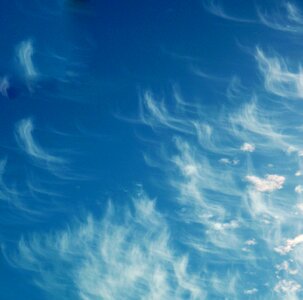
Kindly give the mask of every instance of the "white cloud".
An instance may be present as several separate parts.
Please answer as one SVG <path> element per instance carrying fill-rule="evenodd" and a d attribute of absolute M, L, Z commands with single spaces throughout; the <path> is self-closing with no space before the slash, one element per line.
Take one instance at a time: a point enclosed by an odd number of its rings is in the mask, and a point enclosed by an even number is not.
<path fill-rule="evenodd" d="M 282 1 L 282 5 L 280 6 L 278 10 L 270 12 L 265 11 L 258 7 L 258 15 L 261 23 L 266 26 L 275 30 L 293 33 L 303 33 L 303 17 L 301 12 L 299 8 L 295 4 L 288 1 Z"/>
<path fill-rule="evenodd" d="M 3 95 L 1 96 L 8 97 L 8 89 L 10 88 L 10 84 L 8 79 L 7 77 L 3 77 L 0 81 L 0 93 Z"/>
<path fill-rule="evenodd" d="M 253 239 L 245 241 L 245 244 L 249 246 L 253 246 L 257 244 L 256 243 L 255 239 Z"/>
<path fill-rule="evenodd" d="M 19 62 L 22 68 L 23 68 L 24 74 L 28 79 L 33 79 L 37 77 L 38 73 L 34 65 L 32 60 L 34 52 L 33 44 L 31 40 L 27 40 L 20 43 L 17 49 L 17 54 Z"/>
<path fill-rule="evenodd" d="M 267 56 L 260 48 L 256 48 L 256 52 L 255 57 L 258 63 L 259 68 L 264 77 L 264 84 L 267 91 L 276 95 L 286 98 L 303 98 L 303 71 L 300 66 L 297 70 L 291 70 L 283 58 L 277 55 Z"/>
<path fill-rule="evenodd" d="M 25 151 L 29 156 L 40 161 L 43 161 L 53 163 L 64 163 L 64 160 L 58 157 L 52 155 L 47 152 L 37 143 L 33 137 L 34 124 L 31 118 L 26 118 L 28 119 L 24 119 L 17 123 L 16 128 L 16 139 L 21 149 Z"/>
<path fill-rule="evenodd" d="M 298 202 L 297 207 L 302 214 L 303 212 L 303 203 L 299 203 Z"/>
<path fill-rule="evenodd" d="M 290 266 L 289 262 L 288 261 L 284 261 L 280 264 L 276 265 L 276 269 L 279 271 L 284 271 L 292 275 L 294 275 L 298 274 L 298 270 L 296 269 L 292 269 Z"/>
<path fill-rule="evenodd" d="M 239 227 L 239 223 L 237 221 L 233 220 L 233 221 L 226 223 L 213 223 L 213 225 L 212 225 L 214 229 L 219 231 L 221 230 L 230 229 L 234 229 Z"/>
<path fill-rule="evenodd" d="M 145 194 L 140 193 L 133 201 L 133 213 L 128 208 L 122 211 L 110 205 L 105 217 L 99 220 L 94 217 L 90 216 L 84 221 L 60 231 L 43 235 L 34 235 L 28 239 L 21 239 L 19 245 L 19 253 L 14 256 L 6 254 L 11 264 L 33 272 L 36 284 L 55 298 L 60 298 L 62 294 L 71 299 L 102 299 L 106 300 L 119 299 L 131 299 L 135 298 L 155 300 L 162 299 L 181 299 L 188 296 L 192 300 L 198 300 L 206 298 L 199 278 L 188 270 L 189 261 L 187 255 L 177 255 L 170 244 L 170 235 L 168 226 L 164 218 L 156 209 L 154 201 L 149 199 Z"/>
<path fill-rule="evenodd" d="M 167 108 L 164 101 L 157 101 L 154 96 L 150 91 L 146 91 L 141 98 L 140 105 L 140 122 L 151 127 L 151 128 L 156 129 L 162 128 L 165 129 L 169 129 L 185 133 L 192 134 L 194 130 L 194 126 L 192 121 L 186 117 L 185 110 L 186 112 L 186 104 L 176 100 L 176 105 L 181 112 L 179 115 L 176 113 L 173 115 Z"/>
<path fill-rule="evenodd" d="M 255 142 L 256 140 L 258 147 L 264 151 L 264 149 L 270 149 L 270 151 L 275 148 L 281 149 L 284 151 L 290 147 L 288 146 L 292 146 L 288 141 L 288 136 L 282 133 L 281 126 L 281 122 L 275 122 L 271 114 L 268 110 L 264 110 L 258 103 L 258 99 L 255 95 L 252 100 L 246 103 L 235 112 L 232 112 L 229 116 L 229 122 L 231 126 L 230 133 L 233 138 L 237 138 L 243 140 L 249 140 Z"/>
<path fill-rule="evenodd" d="M 222 164 L 227 165 L 237 165 L 239 164 L 239 160 L 236 159 L 222 158 L 218 161 Z"/>
<path fill-rule="evenodd" d="M 253 289 L 244 290 L 244 294 L 248 295 L 252 295 L 257 293 L 258 291 L 259 290 L 255 288 L 251 288 Z"/>
<path fill-rule="evenodd" d="M 287 280 L 283 279 L 278 282 L 274 288 L 275 291 L 287 294 L 292 294 L 297 292 L 301 289 L 301 285 L 295 281 L 291 280 Z"/>
<path fill-rule="evenodd" d="M 285 246 L 280 246 L 275 249 L 278 253 L 283 254 L 283 255 L 288 253 L 292 251 L 295 247 L 303 243 L 303 234 L 297 236 L 293 239 L 288 239 Z"/>
<path fill-rule="evenodd" d="M 245 152 L 254 152 L 255 150 L 255 146 L 252 144 L 248 143 L 244 143 L 241 147 L 240 150 L 241 150 Z"/>
<path fill-rule="evenodd" d="M 260 178 L 256 176 L 252 176 L 250 175 L 246 176 L 246 180 L 253 184 L 256 190 L 260 192 L 271 192 L 282 188 L 285 181 L 285 177 L 283 176 L 272 174 L 273 175 L 268 175 L 264 178 Z"/>
<path fill-rule="evenodd" d="M 301 185 L 297 185 L 295 188 L 295 192 L 299 194 L 301 194 L 303 191 L 303 186 Z"/>

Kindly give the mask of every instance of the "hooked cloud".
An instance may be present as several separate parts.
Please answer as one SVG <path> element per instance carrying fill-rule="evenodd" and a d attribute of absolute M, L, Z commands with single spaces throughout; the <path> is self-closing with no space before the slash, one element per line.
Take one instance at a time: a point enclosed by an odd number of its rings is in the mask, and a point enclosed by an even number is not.
<path fill-rule="evenodd" d="M 34 51 L 33 44 L 32 40 L 26 40 L 22 42 L 18 45 L 17 51 L 17 55 L 19 63 L 23 70 L 24 74 L 27 79 L 35 79 L 38 75 L 38 73 L 34 65 L 33 60 Z"/>
<path fill-rule="evenodd" d="M 29 119 L 24 119 L 18 122 L 16 126 L 16 139 L 18 144 L 23 151 L 32 158 L 39 161 L 50 163 L 64 163 L 64 160 L 60 158 L 50 154 L 43 149 L 35 140 L 33 136 L 34 126 L 32 119 L 28 118 Z"/>

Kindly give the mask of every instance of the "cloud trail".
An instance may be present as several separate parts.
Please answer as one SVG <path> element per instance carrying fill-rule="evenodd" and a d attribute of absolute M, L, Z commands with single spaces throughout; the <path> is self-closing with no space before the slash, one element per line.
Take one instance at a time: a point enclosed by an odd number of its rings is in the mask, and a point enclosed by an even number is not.
<path fill-rule="evenodd" d="M 20 121 L 16 126 L 16 139 L 19 146 L 24 152 L 32 158 L 38 161 L 49 163 L 53 163 L 57 164 L 64 163 L 63 159 L 50 154 L 43 149 L 35 140 L 33 137 L 34 124 L 31 118 L 27 118 Z"/>
<path fill-rule="evenodd" d="M 269 12 L 259 7 L 258 6 L 257 11 L 259 18 L 260 22 L 264 25 L 272 29 L 288 33 L 299 34 L 303 33 L 303 16 L 301 11 L 297 5 L 288 1 L 282 1 L 280 6 L 274 11 Z"/>
<path fill-rule="evenodd" d="M 274 94 L 282 97 L 287 98 L 301 99 L 303 96 L 303 73 L 300 66 L 297 71 L 293 70 L 294 71 L 290 70 L 284 59 L 276 55 L 274 56 L 268 56 L 259 48 L 257 47 L 255 57 L 259 67 L 259 69 L 264 77 L 265 81 L 265 86 L 268 91 Z"/>
<path fill-rule="evenodd" d="M 242 23 L 255 23 L 256 21 L 252 19 L 247 19 L 233 16 L 229 14 L 228 15 L 218 1 L 214 0 L 205 0 L 202 2 L 205 10 L 214 15 L 223 19 L 225 19 L 231 21 Z"/>
<path fill-rule="evenodd" d="M 30 80 L 34 79 L 38 76 L 38 72 L 35 67 L 33 61 L 34 50 L 33 46 L 33 42 L 30 40 L 26 40 L 22 42 L 21 42 L 17 48 L 17 55 L 20 65 L 22 68 L 24 72 L 25 77 Z"/>
<path fill-rule="evenodd" d="M 23 268 L 31 272 L 38 286 L 58 299 L 69 297 L 80 299 L 130 299 L 136 297 L 144 299 L 181 299 L 185 297 L 189 299 L 206 299 L 200 279 L 189 271 L 188 256 L 175 253 L 170 242 L 170 233 L 165 218 L 156 210 L 155 202 L 147 197 L 144 193 L 140 192 L 137 197 L 133 199 L 133 212 L 126 207 L 124 212 L 116 208 L 110 203 L 107 212 L 104 217 L 100 219 L 89 215 L 85 221 L 80 221 L 72 226 L 57 232 L 42 235 L 36 234 L 31 237 L 20 240 L 18 253 L 7 258 L 13 266 Z"/>

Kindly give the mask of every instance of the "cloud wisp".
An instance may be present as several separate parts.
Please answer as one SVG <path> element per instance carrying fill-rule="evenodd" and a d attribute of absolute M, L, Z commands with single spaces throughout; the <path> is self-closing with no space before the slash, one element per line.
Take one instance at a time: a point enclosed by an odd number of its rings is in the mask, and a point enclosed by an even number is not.
<path fill-rule="evenodd" d="M 260 71 L 264 77 L 264 82 L 266 90 L 269 92 L 284 98 L 301 99 L 303 98 L 303 73 L 300 66 L 297 70 L 290 70 L 285 61 L 285 60 L 277 55 L 269 56 L 263 52 L 260 48 L 256 48 L 256 52 L 255 57 L 259 67 Z"/>
<path fill-rule="evenodd" d="M 195 299 L 206 299 L 200 279 L 189 271 L 188 257 L 184 254 L 175 253 L 172 246 L 169 229 L 165 219 L 156 209 L 155 202 L 147 197 L 144 193 L 140 192 L 137 197 L 133 199 L 133 209 L 124 208 L 124 212 L 110 203 L 106 214 L 100 219 L 91 215 L 84 220 L 78 222 L 72 226 L 57 232 L 41 235 L 37 234 L 20 240 L 18 253 L 6 257 L 11 265 L 31 271 L 37 285 L 57 299 L 69 298 L 84 299 L 130 299 L 136 297 L 144 299 Z"/>
<path fill-rule="evenodd" d="M 18 61 L 24 73 L 25 78 L 29 80 L 32 80 L 38 77 L 38 72 L 33 62 L 34 49 L 32 40 L 25 40 L 18 45 L 17 50 L 17 55 Z"/>
<path fill-rule="evenodd" d="M 257 11 L 259 18 L 260 22 L 264 25 L 272 29 L 288 33 L 300 34 L 303 33 L 303 16 L 301 11 L 297 5 L 288 1 L 282 1 L 280 5 L 276 10 L 268 11 L 258 6 Z"/>
<path fill-rule="evenodd" d="M 32 158 L 38 161 L 40 161 L 48 163 L 64 163 L 63 159 L 50 154 L 43 149 L 35 140 L 33 137 L 34 124 L 31 118 L 27 118 L 29 119 L 24 119 L 19 122 L 16 127 L 16 139 L 20 148 L 27 154 Z"/>
<path fill-rule="evenodd" d="M 214 15 L 220 18 L 225 19 L 231 21 L 242 23 L 254 23 L 257 21 L 252 19 L 247 19 L 239 17 L 233 16 L 227 13 L 219 2 L 215 0 L 203 0 L 203 6 L 205 10 Z"/>

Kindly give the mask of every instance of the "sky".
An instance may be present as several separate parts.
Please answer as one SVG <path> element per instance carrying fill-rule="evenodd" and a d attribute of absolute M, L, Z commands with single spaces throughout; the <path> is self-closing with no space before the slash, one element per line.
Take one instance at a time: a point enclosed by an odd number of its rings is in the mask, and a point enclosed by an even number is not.
<path fill-rule="evenodd" d="M 0 299 L 7 300 L 29 299 L 34 300 L 62 299 L 89 300 L 234 300 L 238 299 L 295 300 L 303 298 L 303 74 L 302 64 L 303 6 L 300 1 L 272 0 L 241 1 L 237 0 L 139 1 L 107 0 L 2 0 L 0 4 L 0 135 Z"/>

